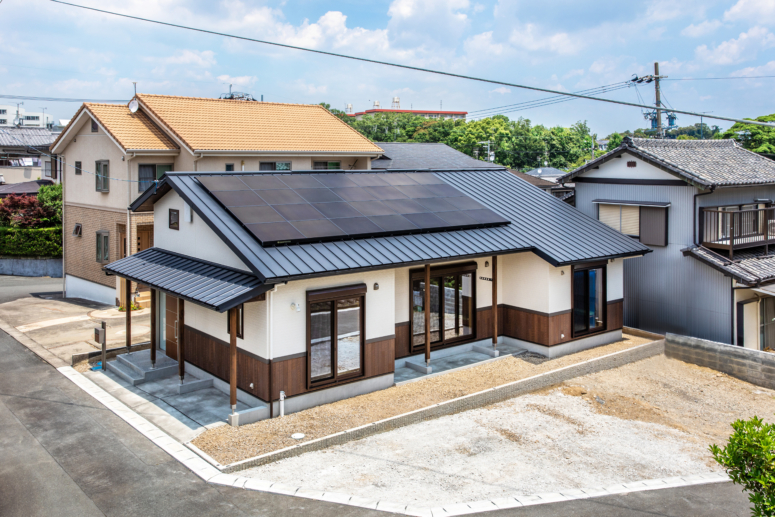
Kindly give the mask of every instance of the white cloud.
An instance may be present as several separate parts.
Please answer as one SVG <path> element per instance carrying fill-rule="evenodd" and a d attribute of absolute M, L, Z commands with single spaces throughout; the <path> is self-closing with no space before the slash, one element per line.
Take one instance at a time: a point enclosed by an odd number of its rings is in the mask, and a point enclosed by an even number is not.
<path fill-rule="evenodd" d="M 767 49 L 775 46 L 775 36 L 765 28 L 761 27 L 753 27 L 748 31 L 743 33 L 736 39 L 731 39 L 723 42 L 713 49 L 709 49 L 707 45 L 702 45 L 696 48 L 695 52 L 698 59 L 711 64 L 724 65 L 734 64 L 755 58 L 757 51 Z"/>
<path fill-rule="evenodd" d="M 570 71 L 563 76 L 563 79 L 567 79 L 576 76 L 583 76 L 586 70 L 582 69 L 576 69 Z"/>
<path fill-rule="evenodd" d="M 765 75 L 771 75 L 775 74 L 775 61 L 770 61 L 763 65 L 755 67 L 749 67 L 733 72 L 730 76 L 743 77 L 749 77 Z"/>
<path fill-rule="evenodd" d="M 706 20 L 698 24 L 692 24 L 686 27 L 681 31 L 681 35 L 689 37 L 699 37 L 713 32 L 723 24 L 718 20 Z"/>
<path fill-rule="evenodd" d="M 220 75 L 216 78 L 222 83 L 227 83 L 236 86 L 240 87 L 251 86 L 257 81 L 257 77 L 253 76 L 240 76 Z"/>
<path fill-rule="evenodd" d="M 775 3 L 771 0 L 738 0 L 737 3 L 724 13 L 724 19 L 730 21 L 746 20 L 758 24 L 775 24 Z"/>
<path fill-rule="evenodd" d="M 500 56 L 504 51 L 506 46 L 500 43 L 495 43 L 493 40 L 493 31 L 488 31 L 466 39 L 464 43 L 464 48 L 467 54 L 471 55 L 472 57 L 485 58 L 495 56 Z"/>
<path fill-rule="evenodd" d="M 502 86 L 492 90 L 490 90 L 490 93 L 509 94 L 512 92 L 509 88 L 505 87 Z"/>
<path fill-rule="evenodd" d="M 533 24 L 529 23 L 513 29 L 509 37 L 509 41 L 513 46 L 530 51 L 547 51 L 562 55 L 568 55 L 577 53 L 583 45 L 583 40 L 579 38 L 574 39 L 566 32 L 548 33 Z"/>
<path fill-rule="evenodd" d="M 155 61 L 165 64 L 178 65 L 192 65 L 204 68 L 208 68 L 216 64 L 215 53 L 209 50 L 201 51 L 184 49 L 179 51 L 174 55 L 166 58 L 150 60 Z"/>
<path fill-rule="evenodd" d="M 310 95 L 323 94 L 327 93 L 327 85 L 316 85 L 312 83 L 306 83 L 301 80 L 297 80 L 296 85 L 297 89 L 305 93 Z"/>

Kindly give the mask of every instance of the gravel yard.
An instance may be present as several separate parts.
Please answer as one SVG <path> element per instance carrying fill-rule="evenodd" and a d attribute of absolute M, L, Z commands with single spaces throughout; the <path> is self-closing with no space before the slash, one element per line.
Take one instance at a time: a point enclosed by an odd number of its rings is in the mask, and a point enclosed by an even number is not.
<path fill-rule="evenodd" d="M 257 467 L 239 474 L 312 490 L 347 493 L 374 500 L 387 500 L 428 507 L 500 497 L 611 485 L 649 479 L 720 471 L 707 450 L 709 443 L 723 443 L 731 430 L 729 422 L 756 414 L 771 422 L 775 407 L 775 393 L 713 371 L 659 356 L 611 370 L 574 379 L 556 387 L 489 406 L 424 422 L 339 446 Z"/>
<path fill-rule="evenodd" d="M 448 400 L 619 351 L 649 342 L 647 338 L 625 335 L 621 341 L 551 360 L 539 356 L 528 354 L 517 357 L 508 357 L 478 366 L 418 381 L 325 405 L 271 420 L 266 420 L 242 427 L 223 426 L 206 431 L 192 443 L 222 464 L 228 464 L 300 443 L 290 438 L 291 434 L 300 432 L 305 434 L 305 440 L 311 440 L 425 407 Z"/>

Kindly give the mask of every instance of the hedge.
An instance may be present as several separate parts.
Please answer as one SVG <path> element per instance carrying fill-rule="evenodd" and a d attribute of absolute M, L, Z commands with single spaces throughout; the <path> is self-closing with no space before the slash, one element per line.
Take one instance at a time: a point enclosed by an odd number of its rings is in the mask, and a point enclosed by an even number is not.
<path fill-rule="evenodd" d="M 60 227 L 33 229 L 26 229 L 6 227 L 0 227 L 0 256 L 52 257 L 62 257 L 62 228 Z"/>

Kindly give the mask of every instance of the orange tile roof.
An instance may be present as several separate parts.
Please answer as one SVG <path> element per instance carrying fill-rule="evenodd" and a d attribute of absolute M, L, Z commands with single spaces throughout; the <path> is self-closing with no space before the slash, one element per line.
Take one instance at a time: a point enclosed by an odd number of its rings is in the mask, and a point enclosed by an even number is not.
<path fill-rule="evenodd" d="M 168 136 L 144 113 L 139 110 L 132 114 L 126 105 L 116 104 L 84 103 L 79 110 L 71 120 L 72 125 L 85 109 L 90 115 L 96 119 L 124 150 L 132 149 L 161 150 L 178 149 L 176 143 Z M 52 150 L 56 146 L 67 130 L 64 130 L 51 146 Z"/>
<path fill-rule="evenodd" d="M 164 124 L 189 148 L 196 151 L 270 151 L 381 153 L 383 150 L 320 105 L 290 104 L 143 94 L 136 94 L 142 106 Z"/>

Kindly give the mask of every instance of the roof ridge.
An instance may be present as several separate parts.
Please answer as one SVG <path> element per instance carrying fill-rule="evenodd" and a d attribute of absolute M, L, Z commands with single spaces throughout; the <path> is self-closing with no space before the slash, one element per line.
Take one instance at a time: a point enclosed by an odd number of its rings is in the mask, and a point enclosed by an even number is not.
<path fill-rule="evenodd" d="M 257 105 L 270 105 L 293 106 L 316 107 L 323 107 L 318 104 L 290 103 L 286 103 L 263 101 L 249 101 L 238 99 L 226 99 L 203 97 L 155 94 L 137 93 L 136 96 L 161 98 L 176 99 L 195 100 L 219 102 L 224 102 L 241 103 L 250 105 L 254 103 Z"/>

